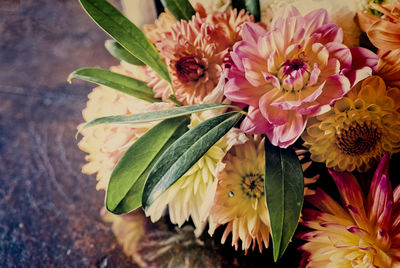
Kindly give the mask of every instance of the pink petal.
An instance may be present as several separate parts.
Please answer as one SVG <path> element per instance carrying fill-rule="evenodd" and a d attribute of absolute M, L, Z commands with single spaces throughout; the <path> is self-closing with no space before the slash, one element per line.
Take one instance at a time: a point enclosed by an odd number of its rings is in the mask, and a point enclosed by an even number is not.
<path fill-rule="evenodd" d="M 314 195 L 309 196 L 305 196 L 305 200 L 310 203 L 321 211 L 329 213 L 345 219 L 351 219 L 348 214 L 346 210 L 327 194 L 322 190 L 319 188 L 317 188 Z"/>
<path fill-rule="evenodd" d="M 265 84 L 265 78 L 263 74 L 263 70 L 265 74 L 266 69 L 265 62 L 260 62 L 257 58 L 257 61 L 251 60 L 247 58 L 243 58 L 242 61 L 245 71 L 245 76 L 248 81 L 255 87 L 260 87 Z"/>
<path fill-rule="evenodd" d="M 338 74 L 329 77 L 326 79 L 326 83 L 322 91 L 322 94 L 318 97 L 317 101 L 321 104 L 327 104 L 331 105 L 338 99 L 342 98 L 351 89 L 349 80 L 343 75 Z"/>
<path fill-rule="evenodd" d="M 312 86 L 316 84 L 318 80 L 320 73 L 321 75 L 321 71 L 318 67 L 318 65 L 316 62 L 313 67 L 313 69 L 310 75 L 309 81 L 307 86 Z"/>
<path fill-rule="evenodd" d="M 242 39 L 245 41 L 256 44 L 257 43 L 259 38 L 266 35 L 267 31 L 262 27 L 259 25 L 255 23 L 250 22 L 246 22 L 243 24 L 242 31 Z"/>
<path fill-rule="evenodd" d="M 325 85 L 325 81 L 315 90 L 308 96 L 298 101 L 286 101 L 284 97 L 276 99 L 270 104 L 271 106 L 284 110 L 290 110 L 298 108 L 302 105 L 308 103 L 313 102 L 320 96 Z M 304 112 L 306 112 L 305 109 Z"/>
<path fill-rule="evenodd" d="M 358 236 L 360 238 L 366 240 L 370 239 L 371 236 L 370 235 L 367 231 L 356 226 L 346 226 L 346 229 L 351 233 Z"/>
<path fill-rule="evenodd" d="M 335 24 L 325 24 L 316 29 L 312 35 L 318 36 L 318 38 L 316 38 L 316 41 L 322 44 L 326 44 L 332 42 L 338 43 L 342 43 L 343 41 L 343 30 L 340 28 Z"/>
<path fill-rule="evenodd" d="M 367 208 L 370 212 L 373 205 L 375 196 L 377 195 L 377 191 L 379 186 L 381 182 L 382 176 L 388 176 L 389 164 L 389 155 L 385 154 L 381 159 L 372 179 L 367 199 Z"/>
<path fill-rule="evenodd" d="M 368 230 L 368 222 L 366 218 L 366 213 L 364 207 L 364 197 L 361 189 L 355 177 L 351 173 L 341 172 L 336 172 L 330 169 L 329 168 L 329 172 L 333 178 L 336 184 L 342 199 L 347 208 L 348 208 L 354 219 L 361 228 Z"/>
<path fill-rule="evenodd" d="M 369 67 L 365 67 L 358 69 L 354 70 L 350 69 L 346 69 L 342 70 L 342 72 L 348 79 L 350 83 L 350 87 L 352 88 L 354 86 L 359 82 L 372 75 L 372 69 Z"/>
<path fill-rule="evenodd" d="M 282 148 L 286 148 L 294 143 L 300 136 L 303 132 L 305 128 L 307 121 L 304 117 L 294 111 L 289 113 L 289 117 L 287 122 L 283 125 L 275 126 L 272 131 L 266 133 L 270 141 L 273 145 L 278 146 Z"/>
<path fill-rule="evenodd" d="M 231 57 L 234 63 L 237 67 L 239 70 L 244 71 L 244 66 L 243 68 L 242 60 L 243 58 L 247 58 L 254 61 L 259 61 L 260 59 L 257 53 L 257 49 L 256 44 L 252 44 L 248 42 L 244 41 L 240 41 L 235 44 L 233 48 L 233 52 L 231 52 Z"/>
<path fill-rule="evenodd" d="M 262 115 L 259 109 L 250 106 L 246 117 L 241 124 L 241 130 L 246 133 L 255 134 L 263 134 L 269 131 L 272 127 L 272 126 Z"/>
<path fill-rule="evenodd" d="M 383 210 L 381 214 L 380 215 L 378 214 L 379 217 L 377 221 L 377 226 L 379 226 L 385 231 L 389 231 L 389 226 L 392 219 L 393 202 L 392 201 L 388 201 L 385 205 Z"/>
<path fill-rule="evenodd" d="M 375 224 L 380 217 L 381 217 L 385 210 L 388 202 L 392 202 L 392 190 L 390 182 L 385 175 L 382 175 L 378 180 L 377 184 L 373 186 L 375 186 L 375 188 L 371 188 L 370 191 L 372 199 L 372 202 L 370 207 L 368 207 L 369 211 L 369 217 L 372 224 Z"/>
<path fill-rule="evenodd" d="M 275 98 L 275 95 L 279 93 L 278 90 L 271 90 L 267 92 L 260 98 L 259 103 L 260 110 L 263 116 L 264 117 L 272 124 L 277 125 L 281 125 L 286 123 L 289 115 L 288 112 L 272 106 L 270 105 L 271 101 Z"/>
<path fill-rule="evenodd" d="M 267 73 L 263 73 L 263 74 L 265 77 L 265 81 L 270 82 L 274 88 L 279 90 L 280 88 L 280 83 L 279 79 L 275 76 L 271 76 L 266 74 Z"/>
<path fill-rule="evenodd" d="M 400 185 L 398 185 L 393 192 L 393 199 L 395 203 L 399 203 L 400 201 Z"/>
<path fill-rule="evenodd" d="M 285 5 L 287 6 L 283 7 L 275 14 L 273 22 L 272 21 L 273 28 L 281 28 L 282 24 L 281 18 L 287 18 L 292 17 L 301 16 L 301 14 L 298 10 L 297 8 L 296 8 L 292 5 Z"/>
<path fill-rule="evenodd" d="M 353 60 L 351 69 L 344 68 L 343 73 L 348 77 L 352 87 L 360 81 L 372 75 L 372 73 L 376 71 L 379 58 L 376 54 L 367 49 L 363 48 L 350 48 Z"/>
<path fill-rule="evenodd" d="M 366 66 L 371 68 L 374 73 L 377 69 L 377 67 L 379 59 L 378 55 L 377 55 L 368 49 L 360 47 L 352 47 L 354 48 L 350 48 L 350 49 L 352 56 L 353 61 L 352 64 L 352 68 L 355 69 L 366 67 Z"/>
<path fill-rule="evenodd" d="M 331 106 L 329 105 L 322 105 L 316 102 L 312 102 L 314 103 L 306 103 L 296 108 L 296 110 L 299 114 L 306 115 L 308 118 L 311 117 L 315 116 L 320 115 L 327 112 L 331 109 Z"/>
<path fill-rule="evenodd" d="M 338 59 L 341 64 L 341 68 L 351 68 L 352 64 L 352 55 L 350 50 L 348 47 L 341 43 L 334 42 L 330 42 L 325 45 L 329 52 L 329 57 Z"/>
<path fill-rule="evenodd" d="M 305 21 L 303 17 L 301 16 L 294 16 L 296 17 L 282 18 L 278 19 L 275 24 L 275 25 L 280 25 L 274 29 L 279 29 L 282 33 L 283 39 L 285 42 L 285 46 L 287 46 L 294 43 L 300 43 L 301 41 L 304 37 L 305 30 L 304 29 Z"/>
<path fill-rule="evenodd" d="M 245 78 L 238 77 L 228 80 L 224 87 L 224 93 L 227 98 L 232 101 L 246 104 L 257 107 L 260 99 L 263 94 L 265 94 L 264 89 L 252 86 Z"/>
<path fill-rule="evenodd" d="M 310 35 L 311 34 L 317 29 L 323 25 L 330 23 L 330 21 L 327 10 L 325 9 L 318 9 L 310 12 L 304 17 L 305 21 L 306 35 Z"/>

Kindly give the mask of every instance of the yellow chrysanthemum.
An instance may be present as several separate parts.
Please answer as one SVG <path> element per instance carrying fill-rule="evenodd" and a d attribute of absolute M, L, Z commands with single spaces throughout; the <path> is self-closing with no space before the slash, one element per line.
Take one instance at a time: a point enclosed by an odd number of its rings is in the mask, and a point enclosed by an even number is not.
<path fill-rule="evenodd" d="M 400 151 L 400 92 L 398 88 L 387 88 L 382 78 L 376 76 L 372 76 L 359 83 L 350 91 L 346 97 L 336 102 L 331 111 L 310 121 L 306 131 L 302 136 L 305 142 L 305 146 L 308 147 L 311 153 L 311 159 L 317 162 L 325 162 L 327 167 L 340 171 L 352 171 L 356 169 L 362 172 L 368 170 L 375 161 L 379 159 L 385 153 L 395 153 Z"/>
<path fill-rule="evenodd" d="M 169 215 L 171 222 L 180 226 L 191 217 L 196 228 L 196 235 L 200 235 L 203 230 L 208 218 L 210 209 L 212 205 L 217 184 L 216 176 L 221 166 L 221 162 L 227 151 L 235 144 L 245 142 L 245 136 L 237 129 L 232 129 L 228 134 L 223 137 L 194 165 L 175 183 L 154 202 L 147 211 L 146 215 L 151 217 L 151 221 L 155 222 L 159 220 L 168 205 Z M 210 114 L 216 114 L 209 111 L 198 114 L 191 115 L 191 123 L 188 127 L 191 128 L 208 118 Z"/>
<path fill-rule="evenodd" d="M 210 214 L 209 232 L 212 236 L 217 227 L 221 225 L 227 224 L 225 231 L 222 237 L 221 243 L 225 243 L 228 236 L 232 231 L 232 245 L 238 250 L 239 238 L 242 242 L 242 250 L 247 251 L 253 242 L 253 251 L 257 243 L 261 253 L 264 247 L 268 247 L 269 240 L 270 224 L 264 191 L 265 156 L 264 145 L 264 140 L 259 136 L 248 136 L 248 140 L 246 143 L 234 146 L 226 155 L 223 160 L 225 167 L 218 175 L 218 185 L 213 205 Z M 305 178 L 305 184 L 314 183 L 319 176 L 311 178 Z M 303 169 L 306 169 L 312 162 L 303 164 Z M 314 193 L 305 188 L 305 195 Z M 304 151 L 298 151 L 299 155 Z M 302 159 L 303 155 L 298 157 Z"/>
<path fill-rule="evenodd" d="M 156 123 L 145 123 L 147 124 L 125 125 L 114 125 L 104 124 L 85 129 L 81 133 L 83 137 L 78 145 L 81 150 L 88 153 L 86 157 L 88 163 L 82 167 L 82 172 L 86 174 L 92 174 L 97 173 L 97 180 L 99 181 L 96 187 L 98 190 L 107 188 L 112 171 L 119 160 L 130 146 L 142 135 Z M 87 107 L 81 112 L 86 123 L 94 119 L 105 116 L 141 113 L 154 110 L 172 108 L 171 104 L 161 103 L 149 103 L 119 92 L 104 86 L 95 87 L 88 97 Z M 112 71 L 135 77 L 139 79 L 144 75 L 143 67 L 138 67 L 130 67 L 131 73 L 121 67 L 111 67 Z"/>

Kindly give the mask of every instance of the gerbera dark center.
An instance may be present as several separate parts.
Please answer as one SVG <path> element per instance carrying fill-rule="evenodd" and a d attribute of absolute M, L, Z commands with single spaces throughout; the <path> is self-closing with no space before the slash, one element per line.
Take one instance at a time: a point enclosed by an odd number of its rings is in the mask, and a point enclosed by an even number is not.
<path fill-rule="evenodd" d="M 200 62 L 199 59 L 193 56 L 186 56 L 181 58 L 176 62 L 175 66 L 178 78 L 182 83 L 186 83 L 192 81 L 196 81 L 201 77 L 203 76 L 205 68 L 204 67 Z"/>
<path fill-rule="evenodd" d="M 355 156 L 360 155 L 371 152 L 379 141 L 381 137 L 381 131 L 372 124 L 367 124 L 359 125 L 358 123 L 346 129 L 341 130 L 340 134 L 337 137 L 337 145 L 340 150 L 344 153 L 348 155 Z"/>
<path fill-rule="evenodd" d="M 242 178 L 242 185 L 241 185 L 243 193 L 244 193 L 250 198 L 259 198 L 263 196 L 264 194 L 264 179 L 263 175 L 259 174 L 253 174 L 251 173 Z"/>

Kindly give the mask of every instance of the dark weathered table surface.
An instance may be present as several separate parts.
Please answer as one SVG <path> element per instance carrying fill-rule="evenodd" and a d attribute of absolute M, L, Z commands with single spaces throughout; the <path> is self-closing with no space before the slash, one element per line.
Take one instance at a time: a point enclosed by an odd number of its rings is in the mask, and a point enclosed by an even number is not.
<path fill-rule="evenodd" d="M 95 177 L 80 174 L 80 170 L 84 162 L 84 153 L 79 150 L 74 135 L 78 124 L 82 121 L 81 112 L 87 100 L 87 95 L 93 86 L 87 83 L 75 81 L 71 86 L 66 82 L 67 74 L 80 67 L 91 66 L 106 68 L 117 63 L 105 50 L 103 44 L 107 37 L 82 10 L 77 0 L 0 0 L 0 7 L 0 267 L 136 267 L 122 252 L 111 231 L 110 226 L 102 221 L 99 212 L 103 202 L 103 193 L 95 190 Z M 295 267 L 291 262 L 298 263 L 300 255 L 295 249 L 300 243 L 295 243 L 280 263 L 273 265 L 270 249 L 267 255 L 249 254 L 247 267 Z M 227 245 L 222 252 L 224 256 L 233 255 L 233 250 Z M 243 254 L 237 254 L 243 261 Z"/>
<path fill-rule="evenodd" d="M 117 63 L 104 49 L 103 44 L 106 36 L 83 11 L 77 1 L 55 0 L 0 0 L 0 7 L 0 263 L 0 267 L 92 267 L 108 264 L 108 267 L 127 267 L 131 265 L 120 249 L 108 225 L 101 220 L 99 212 L 102 205 L 103 193 L 95 191 L 95 178 L 80 174 L 80 169 L 84 162 L 84 153 L 77 148 L 74 135 L 77 124 L 81 121 L 81 111 L 84 107 L 91 87 L 89 84 L 76 82 L 70 86 L 66 81 L 67 75 L 76 68 L 87 66 L 105 67 Z"/>

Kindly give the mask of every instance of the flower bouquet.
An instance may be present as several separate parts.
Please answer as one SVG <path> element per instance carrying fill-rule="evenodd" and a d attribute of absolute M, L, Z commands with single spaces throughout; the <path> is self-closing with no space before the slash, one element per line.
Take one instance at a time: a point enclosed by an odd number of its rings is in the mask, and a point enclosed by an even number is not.
<path fill-rule="evenodd" d="M 271 259 L 291 258 L 284 252 L 295 236 L 304 241 L 298 248 L 304 252 L 300 267 L 400 267 L 400 187 L 393 189 L 388 176 L 389 160 L 400 148 L 400 4 L 364 1 L 267 1 L 251 0 L 211 1 L 165 0 L 161 1 L 165 8 L 154 23 L 139 28 L 105 0 L 80 0 L 83 8 L 96 23 L 114 39 L 105 42 L 106 49 L 122 63 L 109 69 L 84 68 L 71 73 L 69 79 L 76 78 L 99 84 L 90 94 L 83 116 L 86 122 L 79 127 L 79 133 L 84 135 L 78 146 L 89 155 L 82 172 L 90 174 L 97 173 L 97 189 L 106 190 L 104 219 L 113 222 L 113 229 L 127 254 L 143 267 L 156 267 L 184 265 L 189 267 L 219 267 L 221 262 L 207 243 L 212 235 L 223 244 L 228 240 L 237 251 L 249 252 L 257 249 L 261 252 L 272 244 Z M 327 186 L 332 178 L 340 193 Z M 146 221 L 146 217 L 159 224 L 153 225 Z M 171 231 L 171 224 L 180 228 Z"/>

